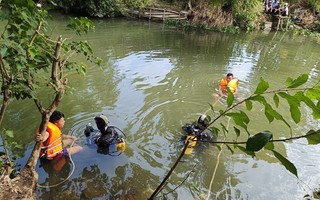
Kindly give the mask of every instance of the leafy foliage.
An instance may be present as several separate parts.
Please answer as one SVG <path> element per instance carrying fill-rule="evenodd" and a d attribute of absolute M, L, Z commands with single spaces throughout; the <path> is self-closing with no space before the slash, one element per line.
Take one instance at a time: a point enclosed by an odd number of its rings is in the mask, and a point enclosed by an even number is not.
<path fill-rule="evenodd" d="M 241 146 L 242 142 L 235 142 L 235 148 L 236 148 L 249 155 L 254 157 L 256 152 L 263 149 L 271 151 L 273 154 L 285 168 L 296 176 L 298 176 L 297 170 L 293 163 L 279 153 L 274 148 L 273 142 L 287 141 L 304 137 L 307 138 L 309 144 L 320 144 L 320 130 L 317 131 L 311 130 L 304 135 L 293 137 L 290 122 L 289 124 L 289 119 L 285 119 L 273 106 L 274 104 L 277 108 L 282 100 L 286 101 L 289 105 L 291 117 L 294 123 L 298 124 L 301 120 L 301 106 L 305 105 L 312 110 L 312 115 L 314 119 L 320 119 L 320 102 L 320 92 L 319 81 L 312 86 L 308 87 L 301 87 L 308 82 L 308 74 L 304 74 L 294 79 L 288 78 L 285 82 L 286 87 L 275 90 L 269 90 L 269 83 L 262 78 L 260 78 L 260 82 L 252 95 L 242 101 L 235 103 L 234 98 L 231 92 L 227 92 L 231 97 L 228 96 L 227 101 L 227 107 L 225 111 L 220 111 L 221 114 L 210 122 L 210 126 L 222 115 L 228 116 L 232 118 L 236 125 L 244 129 L 249 135 L 248 139 L 245 143 L 246 147 Z M 254 105 L 253 101 L 264 106 L 264 113 L 269 122 L 272 123 L 275 119 L 281 121 L 288 126 L 291 137 L 290 138 L 274 140 L 273 137 L 273 133 L 269 131 L 263 131 L 251 136 L 248 126 L 251 120 L 245 112 L 241 110 L 238 112 L 232 112 L 230 111 L 245 102 L 247 111 L 251 111 Z M 239 137 L 241 133 L 240 129 L 233 127 L 236 134 L 236 141 Z M 270 100 L 265 96 L 274 94 L 272 100 Z M 225 129 L 225 125 L 221 124 L 222 128 Z M 210 109 L 214 109 L 212 105 Z"/>
<path fill-rule="evenodd" d="M 131 9 L 143 9 L 149 7 L 151 7 L 153 2 L 152 0 L 123 0 L 124 3 L 126 7 L 130 8 Z"/>
<path fill-rule="evenodd" d="M 83 16 L 85 15 L 89 16 L 98 17 L 111 17 L 115 16 L 120 15 L 120 11 L 121 9 L 120 5 L 121 1 L 117 0 L 103 0 L 99 1 L 93 0 L 55 0 L 54 2 L 60 7 L 64 8 L 66 12 L 80 13 L 82 17 Z"/>
<path fill-rule="evenodd" d="M 237 25 L 242 29 L 247 30 L 245 31 L 250 31 L 254 30 L 257 26 L 261 15 L 262 6 L 261 1 L 257 0 L 243 0 L 245 1 L 230 0 L 231 5 L 235 19 L 236 25 Z"/>
<path fill-rule="evenodd" d="M 19 157 L 19 154 L 16 153 L 19 151 L 16 151 L 24 148 L 19 144 L 13 140 L 14 136 L 14 135 L 13 131 L 9 130 L 3 129 L 1 133 L 1 138 L 2 144 L 0 144 L 0 146 L 3 150 L 4 151 L 0 151 L 0 174 L 3 174 L 5 169 L 6 169 L 6 165 L 12 166 L 7 173 L 11 175 L 15 172 L 15 168 L 17 167 L 16 163 L 12 163 L 15 159 Z M 7 151 L 11 150 L 10 151 L 10 152 Z M 8 155 L 10 154 L 11 156 Z"/>
<path fill-rule="evenodd" d="M 41 86 L 41 79 L 45 81 L 44 84 L 49 81 L 49 79 L 38 75 L 40 71 L 47 72 L 54 63 L 54 50 L 56 47 L 56 42 L 47 35 L 48 25 L 45 20 L 48 16 L 47 12 L 34 6 L 30 8 L 26 7 L 19 7 L 14 4 L 8 3 L 6 6 L 8 10 L 8 14 L 6 18 L 7 24 L 5 30 L 1 36 L 0 53 L 2 69 L 5 75 L 2 90 L 8 90 L 11 97 L 19 99 L 32 98 L 36 98 L 36 90 Z M 94 61 L 95 59 L 92 55 L 92 49 L 86 41 L 73 41 L 69 43 L 62 41 L 63 56 L 61 54 L 61 61 L 63 65 L 65 65 L 67 70 L 75 69 L 80 72 L 85 72 L 85 67 L 81 64 L 76 64 L 73 62 L 68 62 L 68 58 L 73 55 L 82 54 L 88 57 L 88 61 Z M 73 18 L 67 28 L 74 29 L 79 36 L 82 32 L 86 33 L 93 27 L 93 23 L 86 18 Z M 56 83 L 49 83 L 49 85 L 53 85 Z"/>
<path fill-rule="evenodd" d="M 44 125 L 48 120 L 49 116 L 59 104 L 63 95 L 67 90 L 67 71 L 75 70 L 81 73 L 85 73 L 86 67 L 86 63 L 70 62 L 69 58 L 79 54 L 85 56 L 88 62 L 93 62 L 100 64 L 101 60 L 93 57 L 93 53 L 89 44 L 85 41 L 71 41 L 69 43 L 60 36 L 56 39 L 52 39 L 48 24 L 46 20 L 49 16 L 47 11 L 41 8 L 36 6 L 32 0 L 12 0 L 14 1 L 5 0 L 0 2 L 0 7 L 3 8 L 4 13 L 1 18 L 6 24 L 0 38 L 0 67 L 2 83 L 1 88 L 3 100 L 0 114 L 0 124 L 1 124 L 6 108 L 10 102 L 10 99 L 22 99 L 29 98 L 33 99 L 42 116 L 44 118 L 40 127 L 44 130 Z M 9 154 L 14 153 L 14 149 L 20 147 L 16 142 L 9 142 L 13 136 L 13 132 L 4 130 L 0 135 L 3 142 L 3 147 L 5 152 L 6 160 L 9 164 L 9 168 L 13 166 L 10 160 Z M 79 35 L 86 33 L 93 28 L 93 23 L 86 18 L 73 18 L 67 28 L 74 30 Z M 49 106 L 45 108 L 40 99 L 37 92 L 40 87 L 51 87 L 51 91 L 56 95 Z M 33 154 L 37 159 L 39 154 L 34 148 Z M 33 166 L 37 163 L 33 161 Z"/>
<path fill-rule="evenodd" d="M 258 151 L 260 150 L 272 139 L 273 135 L 270 131 L 263 131 L 251 137 L 249 137 L 246 143 L 246 150 L 251 151 Z"/>
<path fill-rule="evenodd" d="M 320 142 L 320 130 L 317 131 L 311 130 L 305 135 L 307 135 L 306 137 L 308 141 L 308 144 L 312 145 L 317 144 L 319 144 Z"/>

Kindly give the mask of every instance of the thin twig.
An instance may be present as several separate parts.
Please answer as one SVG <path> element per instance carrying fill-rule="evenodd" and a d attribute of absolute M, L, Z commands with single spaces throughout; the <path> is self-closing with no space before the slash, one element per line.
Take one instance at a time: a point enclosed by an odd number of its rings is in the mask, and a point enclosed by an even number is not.
<path fill-rule="evenodd" d="M 194 173 L 194 169 L 198 164 L 197 162 L 193 167 L 192 169 L 187 175 L 181 183 L 172 190 L 164 194 L 167 195 L 173 192 L 177 189 L 182 185 L 183 185 L 183 184 L 188 178 L 191 174 L 193 171 Z"/>
<path fill-rule="evenodd" d="M 309 133 L 305 135 L 293 137 L 281 139 L 269 140 L 269 142 L 284 142 L 298 139 L 302 138 L 306 138 L 307 137 L 315 134 L 319 134 L 320 132 L 320 130 L 316 131 L 311 133 Z M 248 142 L 244 141 L 199 141 L 197 142 L 204 143 L 221 144 L 245 144 Z"/>
<path fill-rule="evenodd" d="M 170 170 L 163 180 L 157 188 L 150 197 L 150 198 L 147 199 L 152 200 L 156 197 L 163 187 L 163 186 L 166 182 L 167 180 L 171 175 L 174 170 L 177 166 L 180 161 L 184 155 L 187 148 L 189 144 L 189 139 L 185 144 L 183 149 L 180 154 L 178 158 L 171 169 Z"/>
<path fill-rule="evenodd" d="M 217 157 L 217 161 L 213 172 L 212 177 L 210 182 L 208 191 L 206 200 L 209 200 L 210 196 L 210 192 L 212 187 L 213 181 L 215 177 L 218 167 L 218 166 L 220 162 L 220 158 L 222 151 L 222 149 L 221 147 Z M 229 129 L 229 126 L 231 118 L 230 119 L 229 117 L 227 126 L 226 131 L 230 130 Z M 224 140 L 226 139 L 226 135 L 224 133 Z M 221 146 L 222 147 L 223 143 Z"/>

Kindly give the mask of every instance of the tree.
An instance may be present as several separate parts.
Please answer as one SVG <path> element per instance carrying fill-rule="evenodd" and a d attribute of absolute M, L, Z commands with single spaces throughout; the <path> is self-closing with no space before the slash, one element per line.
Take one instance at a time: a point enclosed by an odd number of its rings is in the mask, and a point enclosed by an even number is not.
<path fill-rule="evenodd" d="M 44 134 L 46 129 L 47 124 L 52 113 L 59 105 L 68 88 L 67 72 L 72 71 L 76 71 L 80 73 L 85 73 L 87 67 L 85 63 L 70 62 L 69 59 L 73 56 L 80 54 L 86 57 L 87 61 L 100 64 L 100 60 L 93 57 L 92 49 L 86 41 L 73 41 L 69 42 L 61 36 L 56 39 L 52 39 L 52 35 L 49 35 L 49 28 L 47 22 L 48 12 L 37 5 L 31 0 L 16 0 L 12 1 L 6 0 L 1 2 L 2 15 L 1 19 L 7 22 L 1 35 L 0 54 L 1 90 L 3 97 L 2 106 L 0 112 L 0 125 L 4 117 L 6 109 L 12 99 L 22 100 L 30 97 L 34 102 L 41 115 L 42 119 L 39 129 L 40 134 Z M 9 194 L 14 198 L 34 198 L 33 193 L 38 177 L 35 168 L 38 159 L 40 148 L 40 142 L 37 142 L 26 165 L 16 178 L 12 179 L 9 177 L 12 165 L 6 144 L 4 146 L 7 164 L 6 169 L 3 173 L 0 185 L 2 192 L 0 196 L 4 198 Z M 86 33 L 93 28 L 93 23 L 86 18 L 74 18 L 67 27 L 78 35 Z M 44 106 L 37 92 L 41 88 L 45 87 L 47 90 L 52 92 L 54 97 L 49 105 Z M 5 130 L 0 134 L 4 145 L 6 142 L 4 136 L 6 132 Z"/>
<path fill-rule="evenodd" d="M 232 153 L 237 149 L 248 155 L 255 157 L 255 153 L 263 149 L 270 151 L 287 170 L 298 177 L 298 173 L 295 165 L 284 156 L 277 152 L 273 143 L 278 142 L 284 142 L 301 138 L 306 138 L 309 145 L 318 144 L 320 143 L 320 130 L 310 130 L 305 134 L 297 136 L 293 136 L 291 127 L 288 121 L 290 119 L 286 119 L 276 109 L 282 100 L 288 103 L 291 116 L 294 123 L 298 124 L 301 119 L 301 107 L 304 105 L 311 109 L 313 118 L 316 119 L 320 119 L 320 80 L 309 87 L 300 87 L 308 81 L 308 74 L 304 74 L 295 79 L 289 78 L 285 81 L 286 87 L 275 90 L 269 90 L 269 83 L 262 78 L 261 79 L 254 93 L 248 97 L 238 102 L 235 102 L 234 96 L 228 87 L 227 106 L 225 110 L 220 110 L 219 115 L 213 118 L 207 126 L 206 128 L 217 134 L 222 131 L 224 135 L 231 133 L 225 124 L 220 124 L 222 129 L 219 129 L 217 123 L 220 118 L 224 117 L 228 117 L 233 120 L 236 126 L 232 128 L 236 138 L 232 141 L 209 141 L 210 143 L 217 144 L 224 144 Z M 290 137 L 282 139 L 274 139 L 271 131 L 262 131 L 253 135 L 247 129 L 250 119 L 243 109 L 238 111 L 234 111 L 240 104 L 245 104 L 248 111 L 251 111 L 256 102 L 264 107 L 264 113 L 270 124 L 275 120 L 280 120 L 287 126 L 290 134 Z M 198 141 L 197 139 L 205 129 L 196 134 L 197 135 L 186 142 L 183 149 L 173 166 L 160 184 L 149 198 L 150 199 L 155 199 L 158 194 L 163 190 L 168 180 L 176 167 L 184 155 L 186 150 L 191 142 Z M 244 132 L 249 135 L 247 141 L 237 141 L 239 136 Z M 273 95 L 272 101 L 267 98 L 268 95 Z M 213 105 L 210 105 L 213 112 L 214 110 Z M 220 149 L 222 147 L 216 146 Z"/>

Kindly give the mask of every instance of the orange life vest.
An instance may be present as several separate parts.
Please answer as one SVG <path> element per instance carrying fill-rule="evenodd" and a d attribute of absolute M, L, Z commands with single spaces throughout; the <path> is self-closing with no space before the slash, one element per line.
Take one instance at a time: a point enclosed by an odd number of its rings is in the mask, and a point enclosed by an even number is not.
<path fill-rule="evenodd" d="M 47 140 L 41 144 L 41 146 L 40 157 L 48 159 L 53 159 L 58 153 L 62 152 L 63 146 L 62 147 L 61 131 L 56 125 L 50 122 L 49 121 L 46 130 L 49 134 L 49 136 Z"/>
<path fill-rule="evenodd" d="M 229 87 L 230 91 L 233 93 L 238 86 L 238 79 L 233 79 L 229 82 L 224 78 L 220 80 L 220 85 L 224 92 L 225 90 L 226 92 L 226 87 Z"/>

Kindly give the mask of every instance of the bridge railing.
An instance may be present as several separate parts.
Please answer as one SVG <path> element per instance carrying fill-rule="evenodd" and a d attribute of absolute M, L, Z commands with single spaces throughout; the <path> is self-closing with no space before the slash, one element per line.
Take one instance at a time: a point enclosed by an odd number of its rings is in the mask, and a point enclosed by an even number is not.
<path fill-rule="evenodd" d="M 168 9 L 156 8 L 150 8 L 143 11 L 137 11 L 131 10 L 127 12 L 134 15 L 135 15 L 139 17 L 142 17 L 150 19 L 155 19 L 164 21 L 168 19 L 171 19 L 182 20 L 187 18 L 187 12 L 185 11 L 177 11 Z"/>

